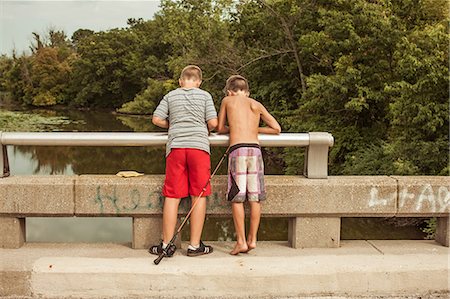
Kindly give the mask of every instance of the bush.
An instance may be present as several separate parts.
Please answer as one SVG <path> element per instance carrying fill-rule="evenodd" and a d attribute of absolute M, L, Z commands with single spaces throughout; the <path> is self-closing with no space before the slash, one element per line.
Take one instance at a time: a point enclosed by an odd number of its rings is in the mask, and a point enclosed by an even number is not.
<path fill-rule="evenodd" d="M 33 97 L 32 105 L 37 106 L 51 106 L 56 104 L 57 102 L 57 101 L 56 97 L 51 94 L 51 93 L 47 91 L 48 92 L 39 93 L 37 96 Z"/>
<path fill-rule="evenodd" d="M 436 230 L 437 224 L 437 218 L 433 217 L 435 218 L 430 218 L 429 220 L 425 220 L 426 226 L 426 227 L 421 230 L 425 233 L 427 233 L 426 239 L 435 239 Z"/>
<path fill-rule="evenodd" d="M 147 88 L 138 94 L 136 96 L 133 101 L 125 103 L 121 108 L 116 111 L 121 113 L 132 114 L 151 114 L 158 104 L 161 99 L 167 92 L 175 87 L 173 80 L 160 81 L 153 79 L 149 79 Z"/>

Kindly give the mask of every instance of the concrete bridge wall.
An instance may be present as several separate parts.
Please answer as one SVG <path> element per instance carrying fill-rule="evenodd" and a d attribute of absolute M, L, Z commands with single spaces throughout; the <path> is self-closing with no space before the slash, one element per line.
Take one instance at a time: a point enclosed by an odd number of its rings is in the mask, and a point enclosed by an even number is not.
<path fill-rule="evenodd" d="M 438 217 L 438 228 L 436 240 L 445 246 L 449 246 L 450 232 L 450 177 L 416 176 L 412 177 L 392 176 L 332 176 L 327 179 L 310 179 L 300 176 L 266 176 L 267 201 L 263 203 L 263 217 L 289 217 L 289 240 L 293 248 L 318 247 L 339 247 L 341 217 L 383 217 L 387 216 L 406 217 Z M 54 176 L 16 176 L 0 179 L 0 248 L 19 248 L 25 241 L 25 217 L 43 216 L 47 217 L 70 216 L 124 216 L 133 217 L 133 248 L 145 248 L 160 239 L 163 196 L 161 192 L 164 176 L 154 175 L 132 178 L 121 178 L 111 175 Z M 231 217 L 230 205 L 226 200 L 226 176 L 218 176 L 212 180 L 213 192 L 208 199 L 207 215 Z M 189 204 L 186 199 L 180 210 L 180 216 L 187 212 Z"/>

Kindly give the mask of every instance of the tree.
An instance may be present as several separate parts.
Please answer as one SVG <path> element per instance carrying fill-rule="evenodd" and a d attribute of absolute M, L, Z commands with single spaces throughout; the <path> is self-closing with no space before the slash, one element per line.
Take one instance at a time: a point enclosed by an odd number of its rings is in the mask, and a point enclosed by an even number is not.
<path fill-rule="evenodd" d="M 223 96 L 222 90 L 226 79 L 229 74 L 236 73 L 241 61 L 239 47 L 234 43 L 229 28 L 230 11 L 234 6 L 234 1 L 228 0 L 221 0 L 217 1 L 183 0 L 176 1 L 162 0 L 161 5 L 161 10 L 158 16 L 165 21 L 165 29 L 162 36 L 165 43 L 171 45 L 172 52 L 168 59 L 167 64 L 173 76 L 177 80 L 182 68 L 189 64 L 195 64 L 203 68 L 204 80 L 202 87 L 210 91 L 215 99 Z"/>
<path fill-rule="evenodd" d="M 354 173 L 370 174 L 369 170 L 379 174 L 382 168 L 385 174 L 399 174 L 430 173 L 431 169 L 419 165 L 399 154 L 397 149 L 415 147 L 410 138 L 398 139 L 394 133 L 394 127 L 401 114 L 392 114 L 398 104 L 393 103 L 394 90 L 401 93 L 396 94 L 402 105 L 407 104 L 406 98 L 416 101 L 422 96 L 396 88 L 406 73 L 417 79 L 426 74 L 411 68 L 402 73 L 398 68 L 399 54 L 411 55 L 407 52 L 399 51 L 410 33 L 403 19 L 396 14 L 395 8 L 390 1 L 376 2 L 357 0 L 321 4 L 317 9 L 317 28 L 301 36 L 300 41 L 303 47 L 301 53 L 303 57 L 313 57 L 308 62 L 307 90 L 299 100 L 299 109 L 293 114 L 287 117 L 287 122 L 293 131 L 328 131 L 334 134 L 336 142 L 330 154 L 331 173 Z M 426 98 L 430 105 L 434 107 L 437 102 L 441 102 L 443 90 L 448 90 L 440 79 L 429 84 L 435 88 L 440 85 L 439 92 L 430 93 Z M 442 48 L 441 40 L 422 37 L 414 41 L 425 40 L 430 48 Z M 430 65 L 439 62 L 448 65 L 448 57 L 436 52 L 429 55 L 429 59 L 438 59 Z M 444 139 L 433 139 L 432 144 L 441 157 L 447 156 L 442 146 L 438 146 Z M 441 158 L 438 163 L 434 163 L 433 171 L 439 173 L 443 166 L 445 158 Z M 412 118 L 403 124 L 413 130 L 418 130 L 419 123 L 412 122 Z M 384 167 L 375 169 L 373 162 L 384 161 Z M 436 5 L 431 2 L 422 2 L 422 9 L 427 10 L 426 5 Z M 418 153 L 417 159 L 428 160 L 423 153 Z M 431 75 L 440 77 L 447 70 L 443 70 Z M 419 24 L 414 30 L 424 30 L 423 23 Z M 427 25 L 435 28 L 435 21 Z M 425 57 L 416 57 L 419 61 Z M 436 119 L 442 120 L 442 114 Z M 373 165 L 366 168 L 362 165 Z M 440 138 L 446 136 L 441 133 Z M 431 117 L 424 121 L 429 122 Z M 426 137 L 422 135 L 419 139 Z"/>
<path fill-rule="evenodd" d="M 118 108 L 123 104 L 134 99 L 137 94 L 146 88 L 148 78 L 169 79 L 166 63 L 171 48 L 161 41 L 162 29 L 162 20 L 157 18 L 146 22 L 139 20 L 129 20 L 130 28 L 122 29 L 115 29 L 105 32 L 92 33 L 85 31 L 78 31 L 74 37 L 79 58 L 75 63 L 71 81 L 71 93 L 74 100 L 72 104 L 77 106 L 100 107 L 109 107 Z"/>
<path fill-rule="evenodd" d="M 37 50 L 31 61 L 31 80 L 33 83 L 33 89 L 26 89 L 26 93 L 32 100 L 31 104 L 38 106 L 48 106 L 60 103 L 64 103 L 66 100 L 69 77 L 71 72 L 71 67 L 70 62 L 72 57 L 67 57 L 66 48 L 49 47 L 45 47 Z"/>
<path fill-rule="evenodd" d="M 397 75 L 396 80 L 387 84 L 385 90 L 390 97 L 389 112 L 390 128 L 388 132 L 395 161 L 400 161 L 409 166 L 408 172 L 416 174 L 448 174 L 448 164 L 449 160 L 448 151 L 449 108 L 448 99 L 449 82 L 448 53 L 449 29 L 447 25 L 437 24 L 416 28 L 400 40 L 394 53 L 394 70 Z"/>
<path fill-rule="evenodd" d="M 148 87 L 137 95 L 133 100 L 124 104 L 118 111 L 122 113 L 139 114 L 151 114 L 154 110 L 163 96 L 171 90 L 177 87 L 176 86 L 173 80 L 160 81 L 153 79 L 148 79 Z"/>
<path fill-rule="evenodd" d="M 140 88 L 139 84 L 130 79 L 127 70 L 127 63 L 136 47 L 136 36 L 129 34 L 125 29 L 115 29 L 107 32 L 99 32 L 88 36 L 78 41 L 77 46 L 77 53 L 79 57 L 75 62 L 71 82 L 71 89 L 74 99 L 71 104 L 79 106 L 110 107 L 116 107 L 133 98 Z"/>

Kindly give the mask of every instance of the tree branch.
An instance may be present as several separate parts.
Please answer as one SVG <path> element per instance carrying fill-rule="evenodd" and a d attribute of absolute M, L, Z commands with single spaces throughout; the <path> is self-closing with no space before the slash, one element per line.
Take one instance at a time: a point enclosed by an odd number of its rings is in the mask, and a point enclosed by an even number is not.
<path fill-rule="evenodd" d="M 254 58 L 238 68 L 237 70 L 238 72 L 242 69 L 253 63 L 262 59 L 263 59 L 279 55 L 293 52 L 293 50 L 286 50 L 284 51 L 277 51 L 279 52 L 269 54 Z"/>
<path fill-rule="evenodd" d="M 282 27 L 289 42 L 292 48 L 299 73 L 299 76 L 302 88 L 302 93 L 306 92 L 306 84 L 304 80 L 303 69 L 295 42 L 292 32 L 286 20 L 282 15 L 277 12 L 264 0 L 258 0 L 260 3 L 270 10 L 270 12 L 274 15 L 281 21 Z"/>

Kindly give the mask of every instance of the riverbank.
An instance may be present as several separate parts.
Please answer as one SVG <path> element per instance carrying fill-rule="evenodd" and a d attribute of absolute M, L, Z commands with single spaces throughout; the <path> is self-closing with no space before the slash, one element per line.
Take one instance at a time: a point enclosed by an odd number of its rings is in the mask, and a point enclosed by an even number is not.
<path fill-rule="evenodd" d="M 195 298 L 286 298 L 312 296 L 316 297 L 331 296 L 347 298 L 381 297 L 416 298 L 449 298 L 450 249 L 431 241 L 342 241 L 339 249 L 293 249 L 283 242 L 260 242 L 258 248 L 250 253 L 233 256 L 228 254 L 234 244 L 230 242 L 211 242 L 215 249 L 214 254 L 196 258 L 186 257 L 186 243 L 173 258 L 166 258 L 157 266 L 153 264 L 154 257 L 143 250 L 132 250 L 129 246 L 113 244 L 49 244 L 29 243 L 19 249 L 0 249 L 0 296 L 23 296 L 27 298 Z"/>

